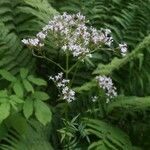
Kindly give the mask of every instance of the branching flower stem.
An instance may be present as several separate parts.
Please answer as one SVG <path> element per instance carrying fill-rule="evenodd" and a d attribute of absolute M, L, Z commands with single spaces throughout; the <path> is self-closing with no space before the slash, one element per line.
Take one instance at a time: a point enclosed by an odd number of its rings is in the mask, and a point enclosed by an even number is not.
<path fill-rule="evenodd" d="M 81 61 L 77 61 L 74 65 L 72 65 L 68 71 L 69 74 L 80 62 Z"/>
<path fill-rule="evenodd" d="M 34 53 L 34 50 L 32 50 L 32 55 L 38 58 L 44 59 L 54 64 L 58 67 L 64 72 L 66 72 L 64 68 L 59 64 L 50 59 L 45 56 L 40 56 Z"/>

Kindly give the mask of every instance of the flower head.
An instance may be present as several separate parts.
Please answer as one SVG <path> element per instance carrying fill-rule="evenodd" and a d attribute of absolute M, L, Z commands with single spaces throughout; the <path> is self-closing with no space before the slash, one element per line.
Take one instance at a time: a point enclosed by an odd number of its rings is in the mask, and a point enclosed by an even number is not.
<path fill-rule="evenodd" d="M 75 100 L 75 92 L 71 89 L 70 89 L 68 85 L 69 85 L 70 80 L 66 79 L 63 79 L 63 73 L 61 72 L 59 73 L 55 76 L 54 77 L 50 76 L 49 79 L 50 80 L 52 80 L 56 85 L 60 91 L 61 93 L 62 99 L 66 100 L 67 102 L 71 102 Z"/>
<path fill-rule="evenodd" d="M 102 76 L 97 76 L 96 79 L 97 80 L 100 87 L 101 88 L 106 91 L 106 96 L 108 97 L 107 100 L 107 104 L 110 100 L 111 99 L 117 96 L 116 88 L 113 84 L 112 79 L 110 77 Z"/>
<path fill-rule="evenodd" d="M 86 20 L 85 16 L 80 13 L 70 15 L 65 12 L 61 15 L 57 15 L 52 18 L 48 23 L 48 24 L 43 27 L 42 31 L 38 32 L 35 39 L 23 39 L 22 42 L 27 45 L 40 47 L 44 46 L 43 40 L 44 42 L 44 40 L 47 36 L 49 32 L 50 32 L 57 37 L 60 37 L 60 42 L 61 44 L 59 45 L 63 51 L 72 54 L 74 58 L 75 57 L 82 60 L 86 57 L 92 56 L 90 51 L 93 50 L 93 46 L 90 45 L 94 45 L 95 47 L 98 45 L 103 45 L 111 46 L 113 39 L 111 35 L 111 31 L 108 29 L 103 29 L 98 30 L 92 27 L 88 27 L 86 24 L 87 20 Z"/>

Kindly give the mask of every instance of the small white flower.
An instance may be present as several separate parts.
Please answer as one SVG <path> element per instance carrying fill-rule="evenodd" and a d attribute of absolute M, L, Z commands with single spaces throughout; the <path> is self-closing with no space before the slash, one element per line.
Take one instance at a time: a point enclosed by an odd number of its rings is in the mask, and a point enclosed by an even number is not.
<path fill-rule="evenodd" d="M 76 15 L 79 20 L 85 20 L 85 16 L 81 15 L 80 11 L 77 15 Z"/>
<path fill-rule="evenodd" d="M 69 80 L 64 79 L 63 78 L 62 83 L 69 83 Z"/>
<path fill-rule="evenodd" d="M 104 29 L 106 35 L 107 35 L 111 34 L 111 30 L 109 29 Z"/>
<path fill-rule="evenodd" d="M 44 46 L 44 43 L 39 43 L 39 46 L 42 47 Z"/>
<path fill-rule="evenodd" d="M 65 51 L 67 50 L 67 45 L 65 45 L 61 48 Z"/>
<path fill-rule="evenodd" d="M 92 96 L 92 101 L 95 102 L 96 102 L 98 98 L 99 97 L 95 96 L 93 98 Z"/>
<path fill-rule="evenodd" d="M 50 76 L 49 75 L 49 80 L 50 80 L 54 81 L 54 77 Z"/>
<path fill-rule="evenodd" d="M 109 103 L 110 101 L 110 99 L 108 97 L 106 100 L 106 103 Z"/>
<path fill-rule="evenodd" d="M 57 84 L 57 88 L 58 86 L 59 88 L 64 86 L 65 85 L 60 82 L 58 82 Z"/>
<path fill-rule="evenodd" d="M 74 96 L 75 94 L 76 93 L 72 90 L 69 91 L 71 92 L 69 92 L 71 96 Z"/>
<path fill-rule="evenodd" d="M 62 79 L 63 73 L 61 72 L 59 73 L 57 73 L 59 74 L 55 76 L 55 80 L 57 81 Z"/>
<path fill-rule="evenodd" d="M 64 94 L 68 94 L 67 93 L 69 89 L 68 87 L 64 87 L 62 90 L 63 95 Z"/>
<path fill-rule="evenodd" d="M 87 54 L 86 56 L 90 58 L 92 58 L 92 54 Z"/>
<path fill-rule="evenodd" d="M 121 55 L 124 56 L 127 54 L 127 44 L 125 43 L 121 43 L 123 44 L 119 44 L 120 52 L 121 50 Z"/>
<path fill-rule="evenodd" d="M 42 39 L 42 40 L 46 38 L 46 34 L 42 33 L 44 32 L 39 32 L 37 35 L 38 38 Z"/>
<path fill-rule="evenodd" d="M 27 45 L 29 44 L 29 41 L 27 39 L 23 39 L 22 42 Z"/>
<path fill-rule="evenodd" d="M 39 43 L 39 39 L 37 38 L 33 38 L 35 39 L 28 39 L 29 43 L 29 45 L 33 46 L 37 46 Z"/>
<path fill-rule="evenodd" d="M 113 41 L 113 38 L 111 37 L 106 37 L 105 40 L 105 44 L 109 46 L 111 46 Z"/>

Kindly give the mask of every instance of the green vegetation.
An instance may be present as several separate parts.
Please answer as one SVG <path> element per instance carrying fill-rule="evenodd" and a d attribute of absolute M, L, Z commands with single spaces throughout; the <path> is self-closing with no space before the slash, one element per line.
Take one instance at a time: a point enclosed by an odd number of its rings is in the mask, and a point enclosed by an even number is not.
<path fill-rule="evenodd" d="M 150 62 L 150 0 L 44 0 L 0 0 L 0 104 L 0 150 L 150 150 L 150 145 Z M 69 17 L 74 18 L 67 21 Z"/>

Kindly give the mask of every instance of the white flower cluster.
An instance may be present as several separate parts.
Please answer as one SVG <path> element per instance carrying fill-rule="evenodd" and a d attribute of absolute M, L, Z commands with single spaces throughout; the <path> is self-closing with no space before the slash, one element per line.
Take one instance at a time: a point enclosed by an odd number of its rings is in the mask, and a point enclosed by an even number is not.
<path fill-rule="evenodd" d="M 60 41 L 62 50 L 71 52 L 73 56 L 78 58 L 82 58 L 85 56 L 91 57 L 92 56 L 90 53 L 90 47 L 91 45 L 100 44 L 104 44 L 109 46 L 112 44 L 113 40 L 111 36 L 111 31 L 108 29 L 104 29 L 98 30 L 92 27 L 87 27 L 86 25 L 86 21 L 85 16 L 84 16 L 79 13 L 71 15 L 70 15 L 66 13 L 61 14 L 63 15 L 58 15 L 53 17 L 53 19 L 49 21 L 49 23 L 45 26 L 43 27 L 42 31 L 38 33 L 34 39 L 23 39 L 22 42 L 27 45 L 36 46 L 44 46 L 43 41 L 46 37 L 49 31 L 58 37 L 62 39 L 61 43 Z"/>
<path fill-rule="evenodd" d="M 57 73 L 59 74 L 53 77 L 51 76 L 50 75 L 49 80 L 52 80 L 56 85 L 60 91 L 61 93 L 61 95 L 65 101 L 66 99 L 67 102 L 71 102 L 75 100 L 75 92 L 71 89 L 70 89 L 68 85 L 69 85 L 70 80 L 63 79 L 63 73 L 61 72 L 62 73 Z"/>
<path fill-rule="evenodd" d="M 111 99 L 117 96 L 116 88 L 113 84 L 112 79 L 110 77 L 102 76 L 97 76 L 96 78 L 98 82 L 100 87 L 106 91 L 106 95 L 108 96 L 106 103 L 108 103 L 110 100 Z"/>
<path fill-rule="evenodd" d="M 90 30 L 91 28 L 91 37 L 93 38 L 91 38 L 94 43 L 95 44 L 99 44 L 100 43 L 110 46 L 112 45 L 113 39 L 111 35 L 111 31 L 108 29 L 103 29 L 103 28 L 100 30 L 94 29 L 96 28 L 91 27 Z"/>
<path fill-rule="evenodd" d="M 127 44 L 125 43 L 121 43 L 123 44 L 119 44 L 119 46 L 121 53 L 122 56 L 126 56 L 127 52 Z"/>
<path fill-rule="evenodd" d="M 36 38 L 30 39 L 32 38 L 27 39 L 23 39 L 22 42 L 26 45 L 36 47 L 40 47 L 44 46 L 44 39 L 46 38 L 47 34 L 46 32 L 39 32 L 38 34 L 37 32 Z"/>

